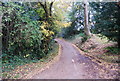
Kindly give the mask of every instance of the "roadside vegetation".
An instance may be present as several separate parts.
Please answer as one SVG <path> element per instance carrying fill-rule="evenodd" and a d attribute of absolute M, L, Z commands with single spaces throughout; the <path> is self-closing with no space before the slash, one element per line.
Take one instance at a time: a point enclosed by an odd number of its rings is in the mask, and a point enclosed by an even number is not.
<path fill-rule="evenodd" d="M 2 78 L 5 79 L 9 79 L 7 78 L 14 79 L 24 79 L 22 78 L 27 79 L 24 77 L 27 77 L 27 75 L 32 75 L 37 71 L 44 70 L 43 67 L 44 69 L 47 65 L 48 67 L 53 63 L 55 62 L 53 61 L 57 61 L 58 57 L 56 56 L 58 56 L 59 48 L 58 44 L 53 44 L 53 48 L 54 47 L 48 54 L 48 55 L 39 60 L 31 60 L 27 59 L 22 61 L 18 61 L 17 63 L 13 63 L 9 64 L 12 65 L 5 68 L 7 71 L 4 71 L 2 74 Z"/>
<path fill-rule="evenodd" d="M 40 61 L 40 62 L 45 60 L 46 61 L 50 59 L 50 57 L 54 56 L 54 51 L 57 55 L 58 48 L 57 50 L 58 46 L 59 45 L 55 45 L 55 43 L 54 38 L 58 36 L 58 32 L 60 31 L 60 27 L 64 27 L 63 26 L 62 24 L 59 25 L 61 18 L 55 16 L 58 14 L 55 10 L 53 14 L 52 8 L 57 8 L 56 6 L 58 3 L 54 3 L 57 4 L 55 5 L 53 5 L 54 1 L 52 2 L 22 2 L 24 3 L 16 2 L 0 2 L 1 16 L 1 21 L 2 25 L 0 35 L 2 38 L 2 70 L 3 78 L 17 78 L 22 76 L 20 75 L 24 75 L 24 73 L 16 75 L 15 76 L 10 73 L 15 70 L 17 67 L 22 66 L 26 64 L 35 63 Z M 65 15 L 62 13 L 61 11 L 62 15 Z M 28 69 L 30 68 L 28 67 L 27 67 Z M 18 69 L 21 70 L 23 69 Z M 15 75 L 17 72 L 16 70 L 16 72 Z M 25 70 L 24 72 L 26 72 Z"/>
<path fill-rule="evenodd" d="M 84 34 L 85 28 L 83 27 L 84 23 L 83 24 L 85 14 L 84 10 L 83 5 L 82 3 L 77 2 L 72 4 L 72 10 L 69 15 L 70 17 L 71 25 L 64 30 L 66 32 L 64 33 L 63 34 L 63 38 L 64 38 L 71 41 L 71 42 L 76 44 L 79 48 L 85 52 L 87 52 L 91 55 L 95 55 L 93 56 L 97 55 L 93 53 L 92 54 L 93 50 L 97 52 L 99 54 L 95 57 L 97 57 L 105 61 L 113 63 L 119 63 L 119 59 L 118 58 L 120 54 L 119 49 L 119 45 L 120 31 L 119 33 L 120 26 L 118 21 L 120 20 L 119 18 L 120 18 L 118 14 L 120 13 L 119 4 L 120 3 L 111 2 L 107 3 L 101 2 L 97 3 L 93 2 L 89 3 L 88 13 L 90 18 L 88 22 L 88 27 L 90 27 L 91 34 L 91 36 L 90 36 L 85 33 Z M 112 12 L 111 10 L 112 8 Z M 78 23 L 79 21 L 79 25 Z"/>
<path fill-rule="evenodd" d="M 120 51 L 118 47 L 116 47 L 117 43 L 116 42 L 108 41 L 108 39 L 106 38 L 102 38 L 98 36 L 100 35 L 94 34 L 94 36 L 91 36 L 93 37 L 87 39 L 87 40 L 83 42 L 81 41 L 85 38 L 81 37 L 78 38 L 77 36 L 74 40 L 70 41 L 72 40 L 69 41 L 73 43 L 83 51 L 89 55 L 95 56 L 95 57 L 99 58 L 99 59 L 109 63 L 120 63 L 119 57 Z"/>
<path fill-rule="evenodd" d="M 89 3 L 89 17 L 92 16 L 89 21 L 90 26 L 88 25 L 90 28 L 91 34 L 92 32 L 91 36 L 90 36 L 85 33 L 84 32 L 83 24 L 77 24 L 79 23 L 77 22 L 82 23 L 82 20 L 84 20 L 84 16 L 83 11 L 85 9 L 81 8 L 81 5 L 83 4 L 79 3 L 74 3 L 75 5 L 73 5 L 73 12 L 71 12 L 73 17 L 71 19 L 72 24 L 71 25 L 67 30 L 64 37 L 65 39 L 74 44 L 81 50 L 83 54 L 88 56 L 89 57 L 93 59 L 91 60 L 96 60 L 96 62 L 105 67 L 110 70 L 108 71 L 111 73 L 117 72 L 119 75 L 119 68 L 120 58 L 119 60 L 120 54 L 119 42 L 120 34 L 120 30 L 119 32 L 120 27 L 119 23 L 120 18 L 118 14 L 120 13 L 120 10 L 119 3 L 111 3 L 113 2 L 107 3 L 96 3 L 92 2 L 94 3 Z M 77 6 L 78 4 L 82 4 L 78 7 L 79 6 Z M 91 13 L 94 12 L 96 13 Z M 71 31 L 74 30 L 73 32 Z M 67 33 L 68 30 L 68 35 Z M 74 23 L 74 27 L 73 25 Z M 114 75 L 113 73 L 112 75 Z"/>
<path fill-rule="evenodd" d="M 80 2 L 58 2 L 54 0 L 50 2 L 45 1 L 41 2 L 4 2 L 0 1 L 0 24 L 1 28 L 0 37 L 2 39 L 1 43 L 2 43 L 1 47 L 2 51 L 2 70 L 3 78 L 19 78 L 28 74 L 29 74 L 29 72 L 37 67 L 41 67 L 46 66 L 45 64 L 51 60 L 57 55 L 58 51 L 58 46 L 55 42 L 54 39 L 60 37 L 58 38 L 63 38 L 73 43 L 81 50 L 85 53 L 101 60 L 108 63 L 115 64 L 115 68 L 118 69 L 117 65 L 120 63 L 120 61 L 118 57 L 120 56 L 120 14 L 120 2 L 87 2 L 87 0 L 84 3 Z M 20 70 L 19 67 L 23 67 Z"/>

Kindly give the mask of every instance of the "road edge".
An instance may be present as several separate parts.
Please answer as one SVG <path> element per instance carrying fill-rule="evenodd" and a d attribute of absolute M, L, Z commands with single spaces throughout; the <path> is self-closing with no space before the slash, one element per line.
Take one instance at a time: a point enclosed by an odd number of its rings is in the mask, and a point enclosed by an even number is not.
<path fill-rule="evenodd" d="M 46 66 L 42 68 L 38 68 L 37 70 L 34 70 L 34 72 L 30 73 L 26 76 L 25 77 L 25 78 L 22 77 L 22 79 L 31 79 L 34 75 L 36 75 L 41 72 L 47 69 L 49 69 L 49 67 L 58 61 L 59 61 L 60 57 L 62 53 L 61 54 L 62 48 L 62 47 L 59 43 L 59 46 L 58 55 L 53 58 L 53 59 L 44 65 Z"/>
<path fill-rule="evenodd" d="M 108 74 L 109 74 L 109 72 L 111 76 L 111 69 L 105 67 L 109 64 L 108 63 L 101 60 L 96 57 L 94 57 L 85 53 L 85 52 L 79 49 L 76 45 L 71 43 L 73 47 L 77 49 L 80 53 L 82 55 L 86 56 L 87 57 L 92 61 L 96 63 L 101 67 L 99 68 L 103 70 L 101 71 L 103 71 Z M 118 79 L 120 78 L 116 76 L 115 80 L 116 79 Z M 110 75 L 108 75 L 108 76 L 109 76 Z"/>

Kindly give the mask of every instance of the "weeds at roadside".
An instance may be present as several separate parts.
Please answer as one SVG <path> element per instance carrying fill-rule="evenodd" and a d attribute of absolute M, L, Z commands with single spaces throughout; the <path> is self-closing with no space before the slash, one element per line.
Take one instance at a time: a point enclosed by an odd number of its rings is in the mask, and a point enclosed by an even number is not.
<path fill-rule="evenodd" d="M 7 79 L 11 78 L 9 79 L 15 79 L 19 78 L 24 75 L 28 73 L 29 71 L 30 69 L 30 71 L 35 68 L 39 68 L 37 67 L 41 68 L 45 66 L 43 64 L 48 62 L 54 58 L 58 53 L 58 48 L 59 50 L 58 44 L 53 44 L 53 48 L 54 47 L 48 54 L 48 55 L 39 60 L 31 60 L 25 59 L 27 60 L 23 59 L 20 59 L 20 61 L 17 61 L 13 63 L 9 64 L 6 65 L 6 64 L 1 67 L 4 67 L 6 68 L 3 68 L 2 75 L 3 78 Z M 18 69 L 17 68 L 18 66 L 22 68 Z M 30 64 L 30 68 L 29 66 Z"/>
<path fill-rule="evenodd" d="M 107 50 L 107 52 L 103 54 L 99 55 L 97 55 L 97 57 L 107 62 L 112 63 L 120 63 L 120 58 L 119 60 L 120 53 L 120 49 L 117 47 L 107 47 L 103 49 Z"/>

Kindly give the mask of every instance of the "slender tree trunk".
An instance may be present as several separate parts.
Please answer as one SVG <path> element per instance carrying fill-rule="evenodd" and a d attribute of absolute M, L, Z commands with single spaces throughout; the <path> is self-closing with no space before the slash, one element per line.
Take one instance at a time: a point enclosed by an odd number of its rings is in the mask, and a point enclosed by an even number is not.
<path fill-rule="evenodd" d="M 47 22 L 49 18 L 51 15 L 52 17 L 52 8 L 54 1 L 49 4 L 49 5 L 48 7 L 46 0 L 44 4 L 41 2 L 39 2 L 40 4 L 43 8 L 45 12 L 46 20 Z"/>
<path fill-rule="evenodd" d="M 47 5 L 46 0 L 44 4 L 41 2 L 39 2 L 40 4 L 43 8 L 45 12 L 45 18 L 46 16 L 45 20 L 47 21 L 49 16 L 49 11 L 48 13 Z"/>
<path fill-rule="evenodd" d="M 118 44 L 119 49 L 120 47 L 120 38 L 119 36 L 118 38 L 118 42 L 117 40 Z M 120 28 L 119 30 L 119 35 L 120 37 Z"/>
<path fill-rule="evenodd" d="M 87 36 L 91 36 L 90 28 L 88 26 L 88 9 L 87 4 L 87 0 L 84 0 L 84 31 Z"/>
<path fill-rule="evenodd" d="M 2 23 L 2 18 L 3 14 L 1 14 L 0 17 L 0 34 L 2 34 L 2 24 L 1 21 Z M 0 54 L 2 54 L 2 36 L 0 36 Z"/>
<path fill-rule="evenodd" d="M 117 44 L 118 42 L 118 46 L 120 49 L 120 29 L 119 27 L 118 29 L 118 39 Z M 120 0 L 117 4 L 118 8 L 118 15 L 120 14 Z M 119 15 L 118 17 L 117 24 L 120 28 L 120 23 L 119 24 L 120 19 Z"/>
<path fill-rule="evenodd" d="M 52 2 L 51 1 L 49 10 L 50 16 L 52 16 L 52 7 L 54 2 Z"/>
<path fill-rule="evenodd" d="M 119 25 L 118 32 L 118 37 L 117 40 L 118 38 L 117 44 L 118 42 L 118 46 L 120 49 L 120 22 L 119 24 L 120 18 L 118 18 L 117 23 L 118 27 Z M 119 12 L 120 14 L 120 10 L 119 8 Z"/>

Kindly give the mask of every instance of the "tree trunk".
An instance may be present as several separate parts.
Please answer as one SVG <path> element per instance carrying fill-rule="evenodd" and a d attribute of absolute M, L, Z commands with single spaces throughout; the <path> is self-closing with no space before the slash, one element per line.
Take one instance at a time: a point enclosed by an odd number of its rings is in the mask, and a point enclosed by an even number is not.
<path fill-rule="evenodd" d="M 120 48 L 120 38 L 119 36 L 118 38 L 118 48 Z M 120 32 L 119 30 L 119 35 L 120 37 Z"/>
<path fill-rule="evenodd" d="M 118 8 L 118 15 L 117 24 L 120 28 L 120 23 L 119 24 L 120 19 L 120 15 L 119 17 L 120 11 L 120 0 L 117 4 Z M 119 27 L 118 29 L 118 39 L 117 44 L 118 42 L 118 46 L 120 49 L 120 29 Z"/>
<path fill-rule="evenodd" d="M 49 10 L 50 16 L 52 16 L 52 11 L 53 1 L 52 3 L 51 1 Z"/>
<path fill-rule="evenodd" d="M 44 5 L 42 2 L 39 2 L 40 4 L 43 8 L 45 12 L 45 18 L 46 16 L 45 20 L 47 21 L 49 16 L 48 12 L 49 13 L 48 11 L 46 1 Z"/>
<path fill-rule="evenodd" d="M 88 9 L 87 4 L 87 0 L 84 0 L 84 31 L 87 36 L 91 36 L 90 28 L 88 26 Z"/>
<path fill-rule="evenodd" d="M 120 29 L 118 29 L 118 39 L 117 37 L 118 48 L 120 48 Z"/>
<path fill-rule="evenodd" d="M 52 17 L 52 8 L 54 1 L 49 4 L 49 8 L 47 5 L 47 3 L 46 0 L 44 4 L 41 2 L 39 2 L 40 4 L 43 8 L 45 12 L 46 20 L 47 22 L 49 18 L 51 15 Z"/>
<path fill-rule="evenodd" d="M 4 14 L 1 14 L 0 17 L 0 34 L 2 34 L 2 22 L 1 24 L 2 20 L 2 15 Z M 0 36 L 0 42 L 1 40 L 0 45 L 0 50 L 1 48 L 0 53 L 1 55 L 2 53 L 2 36 Z"/>

